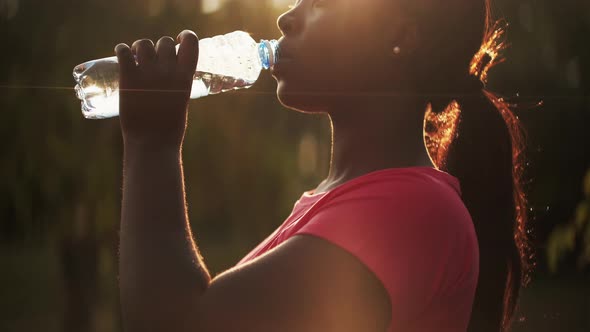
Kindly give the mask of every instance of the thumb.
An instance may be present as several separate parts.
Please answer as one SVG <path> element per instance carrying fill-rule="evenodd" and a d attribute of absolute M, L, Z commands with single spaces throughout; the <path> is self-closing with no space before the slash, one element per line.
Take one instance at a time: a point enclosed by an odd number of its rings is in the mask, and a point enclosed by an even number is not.
<path fill-rule="evenodd" d="M 199 40 L 197 36 L 193 31 L 189 30 L 184 30 L 178 35 L 177 39 L 180 44 L 177 57 L 177 64 L 178 68 L 182 73 L 187 75 L 187 79 L 188 78 L 192 79 L 196 70 L 199 54 Z"/>

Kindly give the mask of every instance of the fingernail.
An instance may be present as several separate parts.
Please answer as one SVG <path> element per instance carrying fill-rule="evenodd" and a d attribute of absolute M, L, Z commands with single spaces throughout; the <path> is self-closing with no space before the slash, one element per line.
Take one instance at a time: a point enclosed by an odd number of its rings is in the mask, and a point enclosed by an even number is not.
<path fill-rule="evenodd" d="M 191 33 L 191 31 L 187 29 L 186 29 L 182 31 L 178 34 L 177 39 L 178 40 L 179 40 L 182 34 L 185 33 Z"/>

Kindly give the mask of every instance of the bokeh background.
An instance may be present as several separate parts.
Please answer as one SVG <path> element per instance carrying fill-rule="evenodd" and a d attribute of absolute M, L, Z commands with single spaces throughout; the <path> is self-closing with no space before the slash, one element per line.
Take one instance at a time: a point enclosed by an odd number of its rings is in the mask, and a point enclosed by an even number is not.
<path fill-rule="evenodd" d="M 0 0 L 0 331 L 121 331 L 117 284 L 117 247 L 121 192 L 122 146 L 118 119 L 84 120 L 73 91 L 72 68 L 83 61 L 114 55 L 113 48 L 118 43 L 177 34 L 184 29 L 193 29 L 201 38 L 243 29 L 258 39 L 279 38 L 276 19 L 293 0 Z M 538 266 L 530 286 L 524 290 L 515 331 L 590 331 L 590 129 L 590 2 L 586 0 L 495 0 L 496 13 L 511 22 L 508 35 L 511 46 L 506 52 L 507 61 L 492 72 L 489 87 L 522 105 L 516 111 L 528 132 L 528 189 L 535 234 Z M 229 268 L 285 220 L 302 191 L 314 188 L 328 173 L 330 128 L 326 117 L 299 114 L 282 108 L 274 96 L 275 81 L 265 72 L 253 88 L 191 101 L 190 122 L 184 150 L 190 221 L 207 265 L 214 275 Z M 531 107 L 542 99 L 543 106 Z"/>

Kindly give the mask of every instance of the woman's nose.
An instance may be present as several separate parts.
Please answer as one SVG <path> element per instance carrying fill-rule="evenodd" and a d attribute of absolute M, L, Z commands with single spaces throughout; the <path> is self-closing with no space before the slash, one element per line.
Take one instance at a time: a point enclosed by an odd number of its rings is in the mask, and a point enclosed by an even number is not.
<path fill-rule="evenodd" d="M 292 10 L 289 11 L 283 14 L 278 18 L 277 23 L 279 29 L 283 35 L 292 34 L 295 28 L 295 18 Z"/>

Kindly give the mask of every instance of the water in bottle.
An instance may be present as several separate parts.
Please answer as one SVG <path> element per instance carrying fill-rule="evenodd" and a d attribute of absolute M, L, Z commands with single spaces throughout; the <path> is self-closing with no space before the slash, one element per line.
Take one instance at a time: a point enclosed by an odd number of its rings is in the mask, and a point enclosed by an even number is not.
<path fill-rule="evenodd" d="M 241 31 L 236 31 L 228 34 L 199 40 L 199 58 L 193 81 L 190 98 L 194 99 L 227 91 L 251 87 L 258 78 L 262 69 L 270 69 L 278 59 L 278 42 L 274 40 L 262 40 L 257 44 L 248 33 Z M 86 62 L 75 67 L 73 73 L 76 84 L 75 89 L 77 97 L 81 100 L 82 112 L 85 117 L 91 119 L 99 119 L 119 116 L 119 67 L 116 56 Z M 178 52 L 179 45 L 175 48 Z"/>

